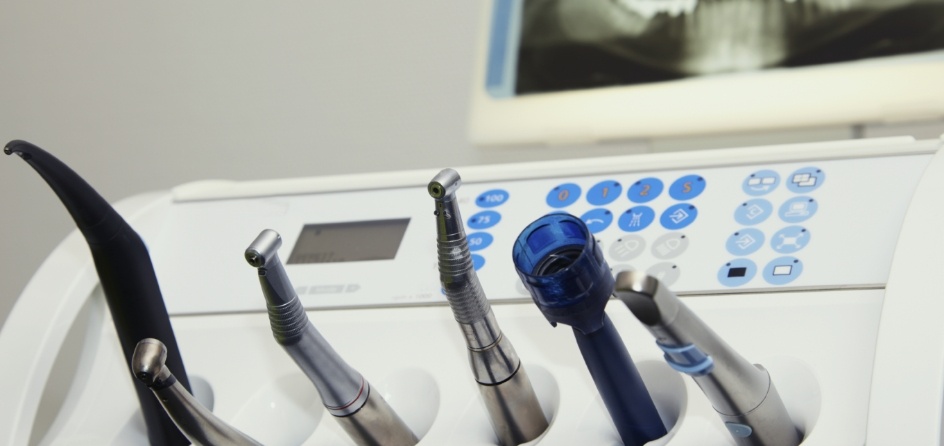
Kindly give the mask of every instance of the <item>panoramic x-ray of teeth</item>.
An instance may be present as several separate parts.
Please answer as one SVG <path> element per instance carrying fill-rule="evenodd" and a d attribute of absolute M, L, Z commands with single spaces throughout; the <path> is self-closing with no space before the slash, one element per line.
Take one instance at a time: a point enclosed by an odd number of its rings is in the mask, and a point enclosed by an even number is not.
<path fill-rule="evenodd" d="M 524 0 L 516 88 L 518 94 L 533 93 L 664 81 L 696 76 L 785 67 L 798 67 L 932 51 L 944 48 L 944 0 Z"/>

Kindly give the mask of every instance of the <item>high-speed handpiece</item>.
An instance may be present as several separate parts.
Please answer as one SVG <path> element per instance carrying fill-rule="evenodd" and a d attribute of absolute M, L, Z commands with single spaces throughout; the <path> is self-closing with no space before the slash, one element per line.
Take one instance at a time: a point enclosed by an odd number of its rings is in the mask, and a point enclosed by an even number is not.
<path fill-rule="evenodd" d="M 154 396 L 187 439 L 197 446 L 262 446 L 258 442 L 222 421 L 192 396 L 178 381 L 165 365 L 168 351 L 164 344 L 156 339 L 148 338 L 140 341 L 135 348 L 131 363 L 131 369 L 134 375 L 152 391 Z"/>
<path fill-rule="evenodd" d="M 278 256 L 278 249 L 282 243 L 280 235 L 275 231 L 267 229 L 262 231 L 245 252 L 245 257 L 249 264 L 258 270 L 259 279 L 266 302 L 273 336 L 317 388 L 324 405 L 356 443 L 363 446 L 412 446 L 418 442 L 417 437 L 388 404 L 379 393 L 372 390 L 368 381 L 340 357 L 317 330 L 309 320 Z"/>
<path fill-rule="evenodd" d="M 767 371 L 761 366 L 751 364 L 734 350 L 691 311 L 676 295 L 654 278 L 640 272 L 619 272 L 615 284 L 615 294 L 655 337 L 658 345 L 664 352 L 664 358 L 673 368 L 692 377 L 708 398 L 739 446 L 797 446 L 801 439 Z"/>
<path fill-rule="evenodd" d="M 618 333 L 605 312 L 605 307 L 613 291 L 613 277 L 600 249 L 583 221 L 569 214 L 555 213 L 539 218 L 524 229 L 515 242 L 513 249 L 513 259 L 517 272 L 538 307 L 553 326 L 562 323 L 572 327 L 579 348 L 596 386 L 624 444 L 628 446 L 641 445 L 666 435 L 667 431 L 643 382 L 640 375 Z"/>
<path fill-rule="evenodd" d="M 166 366 L 175 371 L 182 386 L 189 390 L 190 386 L 170 321 L 148 252 L 141 238 L 111 206 L 84 180 L 75 172 L 55 157 L 35 145 L 15 139 L 5 146 L 4 153 L 8 155 L 15 153 L 34 168 L 59 197 L 87 241 L 126 361 L 130 362 L 137 342 L 145 338 L 163 339 L 171 349 Z M 147 427 L 149 442 L 153 445 L 187 445 L 187 440 L 144 386 L 134 385 Z"/>
<path fill-rule="evenodd" d="M 436 207 L 438 262 L 442 288 L 466 341 L 472 371 L 490 416 L 490 420 L 501 444 L 505 446 L 517 445 L 535 439 L 547 429 L 548 425 L 530 381 L 510 341 L 502 333 L 475 272 L 455 194 L 462 182 L 456 170 L 446 169 L 435 176 L 428 185 L 428 192 L 434 198 Z"/>

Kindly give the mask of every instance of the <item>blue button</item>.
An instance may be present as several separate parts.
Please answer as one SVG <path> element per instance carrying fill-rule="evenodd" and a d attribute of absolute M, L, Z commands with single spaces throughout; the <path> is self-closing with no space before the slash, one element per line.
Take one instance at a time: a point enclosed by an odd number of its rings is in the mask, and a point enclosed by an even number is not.
<path fill-rule="evenodd" d="M 741 258 L 733 260 L 725 264 L 718 272 L 718 280 L 722 285 L 730 287 L 735 287 L 743 285 L 747 283 L 753 278 L 756 273 L 756 264 L 750 260 Z"/>
<path fill-rule="evenodd" d="M 761 170 L 750 175 L 742 184 L 742 188 L 747 195 L 757 196 L 766 195 L 775 189 L 780 184 L 780 177 L 778 173 L 772 170 Z"/>
<path fill-rule="evenodd" d="M 476 202 L 477 205 L 484 208 L 490 208 L 498 206 L 505 203 L 509 199 L 509 194 L 506 190 L 500 189 L 494 189 L 482 193 L 477 197 Z"/>
<path fill-rule="evenodd" d="M 749 228 L 745 228 L 736 232 L 729 237 L 726 243 L 727 250 L 732 254 L 738 256 L 745 256 L 754 253 L 763 246 L 765 239 L 764 233 L 757 229 Z"/>
<path fill-rule="evenodd" d="M 471 257 L 473 265 L 474 270 L 477 271 L 483 267 L 484 267 L 485 263 L 485 258 L 482 256 L 478 254 L 472 254 Z"/>
<path fill-rule="evenodd" d="M 613 222 L 613 215 L 608 209 L 598 208 L 589 211 L 582 215 L 581 218 L 583 220 L 590 232 L 595 234 L 607 228 Z"/>
<path fill-rule="evenodd" d="M 770 243 L 772 248 L 778 253 L 787 254 L 797 252 L 809 244 L 811 235 L 806 229 L 800 226 L 790 226 L 777 231 L 772 237 Z"/>
<path fill-rule="evenodd" d="M 789 176 L 786 181 L 786 185 L 789 190 L 795 193 L 808 193 L 820 187 L 825 179 L 825 173 L 821 170 L 815 167 L 807 167 L 796 171 Z"/>
<path fill-rule="evenodd" d="M 751 427 L 747 425 L 738 423 L 730 422 L 726 422 L 725 425 L 733 437 L 745 438 L 750 436 L 753 432 Z"/>
<path fill-rule="evenodd" d="M 467 224 L 469 228 L 478 230 L 490 228 L 498 223 L 501 219 L 501 214 L 494 211 L 482 211 L 475 214 L 469 218 Z"/>
<path fill-rule="evenodd" d="M 802 262 L 798 258 L 786 256 L 778 258 L 768 263 L 764 270 L 764 279 L 769 283 L 773 285 L 783 285 L 791 282 L 797 278 L 802 272 L 803 268 Z"/>
<path fill-rule="evenodd" d="M 806 220 L 813 216 L 818 209 L 818 204 L 813 198 L 806 196 L 799 196 L 786 201 L 779 209 L 779 215 L 782 220 L 788 223 L 798 223 Z"/>
<path fill-rule="evenodd" d="M 595 185 L 587 192 L 587 199 L 589 203 L 596 206 L 600 206 L 608 204 L 617 199 L 622 193 L 622 186 L 619 182 L 612 180 L 606 180 Z"/>
<path fill-rule="evenodd" d="M 478 232 L 467 235 L 467 240 L 468 246 L 470 251 L 476 251 L 484 249 L 488 247 L 492 243 L 494 239 L 492 235 L 488 233 L 482 232 Z"/>
<path fill-rule="evenodd" d="M 671 230 L 677 230 L 688 226 L 695 220 L 698 214 L 697 208 L 694 205 L 684 204 L 677 204 L 670 207 L 661 214 L 660 222 L 664 228 Z"/>
<path fill-rule="evenodd" d="M 546 197 L 546 201 L 549 206 L 556 208 L 562 208 L 570 205 L 576 202 L 581 197 L 581 189 L 577 184 L 571 183 L 566 183 L 557 186 L 550 191 Z"/>
<path fill-rule="evenodd" d="M 655 214 L 654 210 L 647 206 L 638 206 L 629 209 L 622 214 L 619 219 L 618 224 L 621 229 L 626 232 L 637 232 L 642 230 L 649 226 L 655 219 Z"/>
<path fill-rule="evenodd" d="M 706 181 L 701 177 L 697 175 L 687 175 L 676 180 L 669 188 L 669 195 L 673 198 L 681 201 L 693 199 L 702 193 L 706 186 Z"/>
<path fill-rule="evenodd" d="M 649 177 L 638 181 L 631 186 L 628 191 L 628 197 L 632 202 L 639 203 L 646 203 L 658 197 L 662 192 L 664 188 L 663 182 L 657 178 Z"/>
<path fill-rule="evenodd" d="M 773 210 L 773 206 L 768 200 L 762 199 L 753 199 L 741 204 L 735 211 L 735 220 L 742 225 L 749 226 L 761 223 L 771 216 Z"/>

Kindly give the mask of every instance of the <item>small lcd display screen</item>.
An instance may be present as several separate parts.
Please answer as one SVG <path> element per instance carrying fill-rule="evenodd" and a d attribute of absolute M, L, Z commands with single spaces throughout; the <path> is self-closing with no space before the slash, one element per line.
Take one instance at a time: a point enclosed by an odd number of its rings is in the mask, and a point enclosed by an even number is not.
<path fill-rule="evenodd" d="M 410 220 L 410 218 L 402 219 L 310 224 L 304 226 L 287 262 L 289 264 L 304 264 L 387 260 L 395 258 Z"/>

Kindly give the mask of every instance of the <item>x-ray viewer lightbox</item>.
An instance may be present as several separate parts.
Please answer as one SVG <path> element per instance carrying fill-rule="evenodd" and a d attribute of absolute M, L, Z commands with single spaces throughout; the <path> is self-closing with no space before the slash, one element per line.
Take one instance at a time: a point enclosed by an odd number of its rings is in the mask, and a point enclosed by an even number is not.
<path fill-rule="evenodd" d="M 486 145 L 598 140 L 931 119 L 944 116 L 944 0 L 490 0 L 485 3 L 472 104 L 471 135 L 474 143 Z"/>

